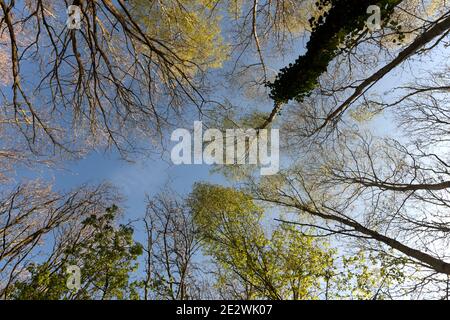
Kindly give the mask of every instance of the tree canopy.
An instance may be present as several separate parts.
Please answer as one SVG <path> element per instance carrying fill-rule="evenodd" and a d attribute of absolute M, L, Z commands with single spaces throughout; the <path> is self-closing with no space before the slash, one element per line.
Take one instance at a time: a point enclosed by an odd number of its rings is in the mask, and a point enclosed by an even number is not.
<path fill-rule="evenodd" d="M 199 299 L 377 299 L 418 298 L 449 299 L 450 260 L 449 243 L 450 224 L 449 91 L 450 8 L 446 0 L 106 0 L 90 1 L 0 0 L 0 299 L 157 299 L 176 300 Z M 214 165 L 212 172 L 221 174 L 219 182 L 193 180 L 191 186 L 179 193 L 169 185 L 147 196 L 144 206 L 130 210 L 123 194 L 124 186 L 104 182 L 80 184 L 51 180 L 51 175 L 96 153 L 116 155 L 131 167 L 143 157 L 156 157 L 167 162 L 172 130 L 191 125 L 199 120 L 219 135 L 233 128 L 251 134 L 242 156 L 247 158 L 253 139 L 260 139 L 268 129 L 279 129 L 281 169 L 276 175 L 259 176 L 257 164 Z M 67 5 L 77 6 L 81 14 L 80 29 L 67 26 Z M 79 288 L 67 284 L 74 275 L 79 270 Z M 206 140 L 194 145 L 194 151 L 212 142 Z M 376 28 L 369 27 L 369 19 L 378 19 Z"/>

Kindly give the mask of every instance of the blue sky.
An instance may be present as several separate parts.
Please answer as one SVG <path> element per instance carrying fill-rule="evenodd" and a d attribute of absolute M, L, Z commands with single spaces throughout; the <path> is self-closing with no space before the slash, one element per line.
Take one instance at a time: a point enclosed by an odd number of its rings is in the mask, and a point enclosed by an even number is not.
<path fill-rule="evenodd" d="M 207 181 L 211 183 L 227 184 L 227 180 L 220 174 L 211 172 L 212 167 L 205 165 L 185 165 L 177 166 L 173 165 L 167 152 L 160 154 L 160 149 L 156 147 L 148 157 L 136 157 L 133 163 L 122 160 L 119 153 L 115 150 L 106 151 L 93 151 L 81 160 L 73 161 L 64 161 L 56 168 L 37 168 L 29 169 L 21 167 L 17 168 L 15 179 L 17 183 L 32 179 L 40 179 L 52 184 L 56 190 L 68 191 L 83 184 L 97 184 L 103 182 L 111 182 L 127 200 L 124 204 L 126 210 L 124 220 L 135 219 L 144 215 L 146 195 L 153 196 L 165 188 L 170 188 L 182 195 L 189 193 L 192 189 L 193 182 L 202 181 Z M 244 96 L 242 92 L 238 92 L 225 81 L 223 73 L 234 67 L 235 58 L 239 54 L 235 52 L 235 56 L 230 58 L 221 70 L 210 70 L 211 86 L 217 84 L 216 88 L 220 88 L 215 94 L 215 98 L 219 101 L 227 100 L 244 110 L 271 111 L 272 105 L 268 97 L 249 99 Z M 284 57 L 278 56 L 274 59 L 267 59 L 266 63 L 274 70 L 278 70 L 296 58 L 304 49 L 305 41 L 303 37 L 296 40 L 291 54 Z M 180 126 L 192 131 L 194 122 L 198 120 L 197 108 L 190 106 L 186 106 L 189 110 L 185 116 L 191 120 Z M 241 58 L 243 63 L 253 63 L 257 60 L 257 56 L 245 55 Z M 35 74 L 33 65 L 26 65 L 22 67 L 30 71 L 21 70 L 29 76 Z M 232 34 L 224 32 L 224 38 L 232 43 Z M 168 142 L 172 130 L 164 133 L 164 139 Z M 151 147 L 151 141 L 140 141 L 144 147 Z M 227 21 L 222 20 L 223 30 L 227 29 Z M 177 142 L 173 142 L 168 144 L 169 150 Z M 30 81 L 39 80 L 32 77 Z M 209 109 L 213 106 L 205 106 Z"/>
<path fill-rule="evenodd" d="M 197 181 L 209 181 L 213 183 L 226 183 L 222 175 L 210 173 L 211 167 L 204 165 L 184 165 L 176 166 L 160 157 L 154 156 L 150 158 L 138 160 L 133 163 L 122 160 L 116 151 L 105 152 L 92 151 L 88 156 L 81 160 L 65 163 L 64 167 L 55 169 L 49 168 L 33 171 L 29 169 L 21 168 L 17 171 L 16 182 L 27 179 L 40 179 L 54 185 L 55 189 L 67 191 L 83 184 L 96 184 L 104 182 L 109 182 L 116 186 L 121 194 L 126 198 L 125 205 L 126 213 L 125 220 L 143 217 L 145 210 L 145 203 L 146 195 L 153 196 L 165 188 L 171 188 L 178 193 L 185 194 L 190 191 L 193 183 Z"/>
<path fill-rule="evenodd" d="M 95 184 L 107 181 L 115 185 L 126 198 L 125 206 L 126 212 L 125 219 L 134 219 L 138 217 L 142 217 L 145 211 L 145 203 L 146 195 L 153 195 L 168 187 L 181 194 L 186 194 L 191 191 L 193 183 L 200 181 L 207 181 L 212 183 L 227 184 L 226 179 L 219 174 L 211 172 L 211 167 L 206 165 L 186 165 L 176 166 L 172 164 L 167 154 L 158 155 L 158 149 L 149 157 L 139 157 L 132 163 L 121 159 L 117 151 L 111 150 L 106 152 L 98 151 L 93 151 L 81 160 L 62 163 L 64 168 L 48 168 L 35 171 L 23 168 L 18 168 L 16 178 L 17 182 L 30 178 L 39 178 L 53 184 L 57 190 L 69 190 L 83 184 Z M 411 77 L 411 75 L 399 69 L 377 84 L 374 91 L 381 92 L 391 89 L 400 80 Z M 389 115 L 383 114 L 370 123 L 370 127 L 380 135 L 393 133 L 395 129 Z M 252 107 L 261 110 L 270 109 L 270 105 L 252 105 L 253 101 L 246 99 L 241 95 L 231 95 L 229 90 L 224 89 L 217 94 L 231 99 L 233 103 L 241 107 Z M 287 57 L 270 63 L 280 68 L 294 57 Z M 420 63 L 415 63 L 414 72 L 421 73 Z M 170 137 L 170 132 L 165 132 L 166 140 Z M 427 59 L 421 63 L 425 65 L 431 62 Z M 169 151 L 175 143 L 171 142 L 169 146 Z M 192 126 L 196 115 L 192 115 Z M 303 43 L 299 38 L 298 45 Z M 144 141 L 141 143 L 151 145 Z M 186 129 L 191 129 L 186 125 Z"/>
<path fill-rule="evenodd" d="M 204 165 L 188 165 L 176 166 L 172 165 L 166 154 L 162 157 L 157 154 L 158 150 L 149 158 L 135 159 L 136 163 L 130 163 L 120 159 L 119 153 L 113 150 L 108 152 L 94 151 L 81 160 L 64 163 L 64 168 L 48 168 L 33 172 L 27 169 L 18 169 L 16 180 L 18 182 L 27 178 L 39 178 L 54 184 L 55 188 L 59 190 L 69 190 L 82 184 L 94 184 L 108 181 L 115 185 L 127 200 L 124 204 L 126 211 L 125 219 L 134 219 L 138 217 L 142 217 L 145 211 L 145 199 L 147 194 L 152 196 L 168 186 L 181 194 L 189 193 L 195 181 L 205 181 L 223 184 L 228 182 L 219 174 L 211 174 L 211 167 Z M 253 100 L 246 99 L 240 92 L 227 88 L 227 84 L 220 73 L 232 66 L 234 61 L 233 56 L 222 70 L 214 71 L 211 76 L 215 82 L 222 84 L 222 89 L 216 93 L 217 97 L 223 97 L 230 99 L 232 103 L 246 109 L 270 110 L 271 103 L 261 103 L 261 99 Z M 267 63 L 273 70 L 277 70 L 292 61 L 304 51 L 305 38 L 297 39 L 290 55 L 268 59 Z M 405 71 L 398 71 L 394 72 L 376 86 L 378 92 L 382 92 L 391 88 L 395 85 L 399 78 L 411 77 L 407 68 Z M 371 125 L 378 129 L 378 133 L 390 133 L 393 129 L 391 120 L 384 115 L 377 118 Z M 192 108 L 192 116 L 191 130 L 195 117 L 195 108 Z M 420 64 L 415 64 L 414 71 L 420 72 Z M 247 62 L 251 63 L 255 61 L 256 56 L 250 57 Z M 164 137 L 168 140 L 171 132 L 166 132 Z M 150 141 L 143 141 L 143 145 L 150 145 Z M 230 34 L 224 34 L 225 38 L 230 37 Z M 426 58 L 424 64 L 430 63 Z M 169 150 L 174 144 L 169 144 Z M 228 24 L 224 20 L 222 25 Z"/>

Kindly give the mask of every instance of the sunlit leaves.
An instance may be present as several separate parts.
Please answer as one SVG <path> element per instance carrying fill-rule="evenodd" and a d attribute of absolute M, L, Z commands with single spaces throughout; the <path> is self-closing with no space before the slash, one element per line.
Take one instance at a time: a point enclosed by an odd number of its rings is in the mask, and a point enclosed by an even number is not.
<path fill-rule="evenodd" d="M 174 61 L 173 72 L 177 74 L 181 71 L 191 76 L 195 76 L 198 69 L 205 70 L 212 68 L 219 68 L 227 58 L 227 48 L 222 39 L 220 24 L 221 18 L 211 10 L 210 1 L 199 1 L 185 0 L 181 1 L 165 0 L 150 2 L 143 0 L 132 0 L 133 13 L 140 23 L 144 25 L 147 33 L 151 38 L 157 39 L 162 45 L 160 49 L 164 51 L 169 49 L 179 58 Z"/>

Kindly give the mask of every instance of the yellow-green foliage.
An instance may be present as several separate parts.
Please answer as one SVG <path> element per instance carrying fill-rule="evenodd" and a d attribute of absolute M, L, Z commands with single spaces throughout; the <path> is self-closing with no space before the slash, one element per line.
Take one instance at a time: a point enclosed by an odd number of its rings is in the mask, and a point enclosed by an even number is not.
<path fill-rule="evenodd" d="M 297 231 L 294 226 L 281 224 L 268 234 L 264 233 L 263 218 L 263 209 L 253 202 L 249 196 L 237 190 L 213 185 L 199 184 L 194 189 L 190 201 L 196 223 L 203 240 L 206 254 L 212 256 L 221 271 L 218 280 L 218 286 L 226 286 L 238 277 L 241 283 L 249 286 L 246 291 L 246 298 L 257 299 L 265 298 L 274 299 L 315 299 L 319 298 L 321 284 L 327 271 L 333 264 L 333 250 L 326 249 L 326 244 L 316 238 L 303 235 Z"/>
<path fill-rule="evenodd" d="M 254 299 L 384 299 L 382 287 L 400 283 L 404 280 L 401 269 L 405 261 L 384 256 L 371 254 L 363 251 L 340 258 L 337 251 L 321 238 L 308 235 L 309 228 L 299 228 L 293 224 L 280 223 L 271 230 L 264 220 L 264 209 L 252 200 L 250 196 L 236 189 L 207 184 L 196 184 L 192 193 L 189 202 L 202 242 L 205 253 L 210 256 L 217 266 L 217 289 L 233 287 L 238 293 L 230 298 Z"/>
<path fill-rule="evenodd" d="M 211 1 L 203 0 L 163 0 L 157 1 L 137 0 L 133 0 L 132 3 L 134 15 L 138 17 L 138 21 L 145 27 L 148 36 L 153 39 L 157 39 L 161 45 L 158 49 L 169 54 L 174 54 L 179 59 L 175 59 L 172 71 L 176 74 L 182 72 L 189 76 L 194 76 L 199 69 L 219 68 L 226 59 L 228 55 L 227 47 L 224 43 L 221 36 L 220 21 L 220 17 L 211 11 Z"/>

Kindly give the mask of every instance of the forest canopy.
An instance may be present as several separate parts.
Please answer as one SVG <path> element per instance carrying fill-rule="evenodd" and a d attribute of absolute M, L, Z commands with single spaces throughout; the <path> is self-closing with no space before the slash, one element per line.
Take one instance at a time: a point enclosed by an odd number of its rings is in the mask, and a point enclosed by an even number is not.
<path fill-rule="evenodd" d="M 92 0 L 55 1 L 51 0 L 0 0 L 0 299 L 187 300 L 193 299 L 286 300 L 353 299 L 449 299 L 450 269 L 450 158 L 449 60 L 450 6 L 446 0 Z M 260 163 L 208 166 L 209 178 L 191 178 L 200 170 L 186 165 L 183 187 L 168 183 L 151 190 L 137 179 L 140 188 L 131 190 L 113 181 L 59 179 L 60 172 L 101 153 L 101 159 L 83 173 L 93 177 L 107 165 L 106 154 L 120 159 L 113 169 L 134 168 L 143 157 L 148 170 L 170 161 L 171 132 L 178 128 L 191 128 L 194 121 L 201 121 L 218 136 L 232 128 L 261 138 L 266 130 L 279 129 L 280 171 L 275 175 L 259 176 Z M 68 6 L 79 8 L 80 28 L 71 27 Z M 250 159 L 252 135 L 242 156 Z M 154 182 L 163 176 L 162 169 L 158 176 L 139 177 Z M 140 192 L 148 194 L 145 199 L 135 200 Z"/>

